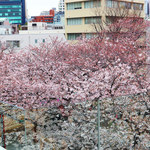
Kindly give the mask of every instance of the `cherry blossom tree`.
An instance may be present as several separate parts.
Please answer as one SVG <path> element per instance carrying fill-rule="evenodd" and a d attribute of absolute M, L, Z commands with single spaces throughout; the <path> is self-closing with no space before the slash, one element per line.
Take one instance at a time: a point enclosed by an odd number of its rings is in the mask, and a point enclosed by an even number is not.
<path fill-rule="evenodd" d="M 90 39 L 86 39 L 84 38 L 73 45 L 59 41 L 55 39 L 50 42 L 39 47 L 31 48 L 29 52 L 7 53 L 2 54 L 0 60 L 0 100 L 23 107 L 27 109 L 38 108 L 44 106 L 62 106 L 89 100 L 92 101 L 96 101 L 101 100 L 103 116 L 102 122 L 109 124 L 110 129 L 103 128 L 105 135 L 108 130 L 116 137 L 122 133 L 122 137 L 127 134 L 130 135 L 120 140 L 120 144 L 124 140 L 128 138 L 127 142 L 120 148 L 126 148 L 130 147 L 137 148 L 148 148 L 148 132 L 149 124 L 148 126 L 149 102 L 150 100 L 149 95 L 150 83 L 146 76 L 148 73 L 146 69 L 147 48 L 141 46 L 140 37 L 143 37 L 143 32 L 147 25 L 144 21 L 138 20 L 136 22 L 130 18 L 121 20 L 109 27 L 118 29 L 120 25 L 124 29 L 117 32 L 108 34 L 107 30 L 100 33 L 98 37 Z M 146 98 L 134 98 L 124 101 L 121 99 L 120 101 L 116 100 L 117 96 L 138 94 L 139 93 L 146 93 Z M 112 147 L 106 139 L 103 143 L 108 143 L 105 145 Z M 59 108 L 63 113 L 63 106 Z M 126 131 L 130 128 L 131 136 L 128 131 Z M 112 127 L 118 128 L 112 131 Z M 141 109 L 137 106 L 141 104 Z M 146 139 L 142 138 L 145 134 Z M 108 100 L 104 100 L 107 98 L 111 98 Z M 114 132 L 115 130 L 118 134 Z"/>
<path fill-rule="evenodd" d="M 123 147 L 118 148 L 123 148 L 132 147 L 136 149 L 145 149 L 149 148 L 148 139 L 149 139 L 148 130 L 149 126 L 150 102 L 149 92 L 150 84 L 150 80 L 146 77 L 149 73 L 147 69 L 148 64 L 146 63 L 147 55 L 147 48 L 143 47 L 143 41 L 139 41 L 144 37 L 144 31 L 147 25 L 141 20 L 129 19 L 120 20 L 115 24 L 110 26 L 117 29 L 121 26 L 123 30 L 119 30 L 118 32 L 108 34 L 107 30 L 99 34 L 98 38 L 93 38 L 92 40 L 88 40 L 84 39 L 76 45 L 71 47 L 64 52 L 60 54 L 59 62 L 63 60 L 70 65 L 69 72 L 63 72 L 65 79 L 70 79 L 72 84 L 69 85 L 67 90 L 76 96 L 76 100 L 87 99 L 102 99 L 107 97 L 111 97 L 111 101 L 102 100 L 105 109 L 103 110 L 104 118 L 111 122 L 110 120 L 113 120 L 112 126 L 116 125 L 115 126 L 121 130 L 125 131 L 127 129 L 121 137 L 122 139 L 125 135 L 124 143 Z M 142 92 L 146 93 L 146 96 L 141 96 L 129 98 L 125 101 L 121 100 L 122 102 L 115 100 L 115 97 L 119 95 L 131 95 L 136 94 Z M 107 142 L 109 148 L 113 145 L 109 145 L 110 141 Z M 116 143 L 113 148 L 117 148 Z M 114 135 L 112 131 L 112 135 L 118 136 L 118 134 Z M 132 132 L 129 134 L 128 130 Z M 109 112 L 106 111 L 107 108 Z M 68 73 L 70 74 L 68 77 Z M 116 132 L 119 130 L 115 130 Z M 145 139 L 142 137 L 146 137 Z"/>

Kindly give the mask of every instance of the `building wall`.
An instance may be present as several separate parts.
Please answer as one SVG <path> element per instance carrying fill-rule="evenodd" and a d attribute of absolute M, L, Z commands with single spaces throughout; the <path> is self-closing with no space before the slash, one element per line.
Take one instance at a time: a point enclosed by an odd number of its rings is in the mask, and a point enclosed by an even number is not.
<path fill-rule="evenodd" d="M 33 20 L 31 21 L 34 22 L 40 22 L 53 23 L 53 16 L 47 15 L 49 16 L 35 16 Z"/>
<path fill-rule="evenodd" d="M 12 47 L 10 47 L 10 49 L 14 49 L 15 51 L 19 51 L 21 50 L 26 51 L 30 50 L 28 49 L 32 47 L 37 47 L 41 45 L 42 44 L 50 42 L 51 40 L 57 38 L 58 36 L 58 39 L 62 41 L 66 41 L 65 38 L 64 34 L 62 33 L 56 33 L 56 31 L 48 32 L 50 33 L 44 33 L 42 30 L 42 33 L 36 33 L 36 31 L 33 35 L 33 33 L 23 33 L 22 31 L 22 34 L 10 35 L 0 35 L 1 43 L 5 43 L 7 47 L 8 44 L 9 42 Z M 9 50 L 9 45 L 8 48 Z"/>
<path fill-rule="evenodd" d="M 5 18 L 9 19 L 10 23 L 15 24 L 25 24 L 26 15 L 25 0 L 0 0 L 0 18 Z"/>
<path fill-rule="evenodd" d="M 99 20 L 106 20 L 106 11 L 109 11 L 109 9 L 114 10 L 115 12 L 115 8 L 109 8 L 108 7 L 106 2 L 108 1 L 104 0 L 98 0 L 97 4 L 95 1 L 92 5 L 92 1 L 84 0 L 65 0 L 65 28 L 66 38 L 69 39 L 70 39 L 71 36 L 76 38 L 82 34 L 86 34 L 88 37 L 90 33 L 94 33 L 95 31 L 93 26 L 92 25 L 92 21 L 89 20 L 91 19 L 92 20 L 94 21 L 98 19 Z M 130 2 L 131 6 L 131 9 L 129 9 L 129 14 L 132 14 L 134 11 L 136 3 L 139 6 L 141 4 L 143 5 L 143 9 L 141 10 L 135 10 L 137 11 L 141 11 L 141 17 L 145 18 L 144 8 L 144 0 L 122 0 L 122 2 Z M 107 16 L 109 16 L 108 13 Z M 88 20 L 90 21 L 88 22 L 87 22 Z M 94 8 L 89 8 L 92 7 Z M 112 13 L 110 16 L 111 17 Z M 134 6 L 134 10 L 133 8 Z M 98 12 L 98 16 L 97 14 Z M 119 3 L 119 0 L 118 1 Z M 118 16 L 119 18 L 119 15 Z"/>
<path fill-rule="evenodd" d="M 58 12 L 56 12 L 54 18 L 54 22 L 52 23 L 56 24 L 59 24 L 63 26 L 65 25 L 64 22 L 64 12 L 60 11 Z"/>
<path fill-rule="evenodd" d="M 39 16 L 35 16 L 31 17 L 33 18 L 32 22 L 40 22 L 53 23 L 54 16 L 55 14 L 54 10 L 50 10 L 49 13 L 49 15 Z"/>
<path fill-rule="evenodd" d="M 66 0 L 59 0 L 58 9 L 58 11 L 64 12 L 65 8 L 64 5 L 64 1 Z"/>
<path fill-rule="evenodd" d="M 56 29 L 54 30 L 20 30 L 19 33 L 21 35 L 30 34 L 34 35 L 43 34 L 50 34 L 48 35 L 53 34 L 57 34 L 55 33 L 60 34 L 61 34 L 65 35 L 65 31 L 62 29 Z"/>

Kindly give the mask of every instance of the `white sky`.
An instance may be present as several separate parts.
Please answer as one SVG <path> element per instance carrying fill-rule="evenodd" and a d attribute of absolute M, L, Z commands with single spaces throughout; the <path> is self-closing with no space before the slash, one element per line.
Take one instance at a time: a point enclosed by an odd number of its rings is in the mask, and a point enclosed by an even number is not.
<path fill-rule="evenodd" d="M 48 11 L 52 8 L 54 7 L 58 8 L 58 4 L 59 0 L 26 0 L 27 8 L 27 14 L 30 16 L 35 16 L 40 15 L 40 12 L 43 11 Z"/>

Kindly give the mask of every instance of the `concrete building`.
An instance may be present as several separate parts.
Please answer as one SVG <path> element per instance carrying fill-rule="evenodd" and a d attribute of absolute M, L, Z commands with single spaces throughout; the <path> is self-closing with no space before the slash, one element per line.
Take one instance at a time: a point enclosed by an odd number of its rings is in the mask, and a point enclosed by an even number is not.
<path fill-rule="evenodd" d="M 0 45 L 5 44 L 6 48 L 9 49 L 14 49 L 15 51 L 24 50 L 29 50 L 29 47 L 37 47 L 41 45 L 41 44 L 48 43 L 53 39 L 57 38 L 61 40 L 62 41 L 66 41 L 65 36 L 65 31 L 62 29 L 48 29 L 47 27 L 47 23 L 37 22 L 31 22 L 33 23 L 29 23 L 27 27 L 27 30 L 21 30 L 20 29 L 19 34 L 5 35 L 0 35 L 0 39 L 1 39 L 0 43 L 1 43 Z"/>
<path fill-rule="evenodd" d="M 56 11 L 56 8 L 53 8 L 49 11 L 42 11 L 40 15 L 41 16 L 33 16 L 32 18 L 32 22 L 44 22 L 48 23 L 51 27 L 54 26 L 52 27 L 56 26 L 55 27 L 57 26 L 59 28 L 64 28 L 65 24 L 65 22 L 64 11 Z"/>
<path fill-rule="evenodd" d="M 58 33 L 52 32 L 54 33 L 49 33 L 33 34 L 20 34 L 8 35 L 4 35 L 0 36 L 1 40 L 2 38 L 1 42 L 2 44 L 6 44 L 6 47 L 9 51 L 9 49 L 13 49 L 15 51 L 19 51 L 21 50 L 26 51 L 30 50 L 28 49 L 32 47 L 37 47 L 41 45 L 43 42 L 43 44 L 46 43 L 50 42 L 53 39 L 57 38 L 62 41 L 65 41 L 65 37 L 64 34 L 60 33 Z"/>
<path fill-rule="evenodd" d="M 64 12 L 60 11 L 59 11 L 55 13 L 54 18 L 54 22 L 52 23 L 57 24 L 64 26 L 65 25 L 64 16 Z"/>
<path fill-rule="evenodd" d="M 13 24 L 25 24 L 26 16 L 26 5 L 25 0 L 0 0 L 0 18 L 5 18 L 9 19 L 10 23 Z"/>
<path fill-rule="evenodd" d="M 56 33 L 61 34 L 65 34 L 65 30 L 64 30 L 63 26 L 53 24 L 49 24 L 42 22 L 31 22 L 30 24 L 29 22 L 27 26 L 22 26 L 22 30 L 19 30 L 19 34 L 49 34 L 54 33 L 52 34 Z"/>
<path fill-rule="evenodd" d="M 64 3 L 65 0 L 59 0 L 58 9 L 58 11 L 63 12 L 64 12 L 65 8 Z"/>
<path fill-rule="evenodd" d="M 102 19 L 103 20 L 106 21 L 107 19 L 110 20 L 114 18 L 113 14 L 109 14 L 105 12 L 110 11 L 108 10 L 114 11 L 118 8 L 123 8 L 128 10 L 129 12 L 129 14 L 133 14 L 133 12 L 138 11 L 136 12 L 141 12 L 141 17 L 143 18 L 145 17 L 144 8 L 144 4 L 145 0 L 65 0 L 65 30 L 66 38 L 69 40 L 74 40 L 78 37 L 84 34 L 87 37 L 89 37 L 95 33 L 95 31 L 92 25 L 92 24 L 100 23 Z M 116 17 L 119 17 L 119 13 L 118 16 Z"/>
<path fill-rule="evenodd" d="M 40 22 L 53 23 L 54 15 L 55 15 L 55 11 L 51 9 L 49 12 L 49 15 L 39 16 L 34 16 L 30 17 L 33 18 L 32 21 L 33 22 Z"/>

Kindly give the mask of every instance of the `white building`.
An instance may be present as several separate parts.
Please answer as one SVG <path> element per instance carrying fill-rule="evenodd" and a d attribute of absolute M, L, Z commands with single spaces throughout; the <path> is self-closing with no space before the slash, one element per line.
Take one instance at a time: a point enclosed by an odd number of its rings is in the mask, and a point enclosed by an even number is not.
<path fill-rule="evenodd" d="M 27 30 L 21 30 L 20 29 L 19 34 L 49 34 L 54 33 L 52 34 L 56 33 L 61 34 L 59 33 L 64 34 L 65 34 L 64 26 L 57 24 L 49 24 L 42 22 L 30 22 L 32 23 L 28 23 Z M 21 27 L 23 28 L 26 26 Z"/>
<path fill-rule="evenodd" d="M 58 9 L 58 11 L 64 12 L 64 6 L 65 8 L 64 4 L 64 1 L 66 0 L 59 0 Z"/>
<path fill-rule="evenodd" d="M 51 40 L 57 38 L 62 41 L 66 41 L 65 36 L 65 31 L 62 29 L 57 29 L 49 30 L 47 29 L 47 25 L 46 23 L 38 22 L 33 22 L 28 24 L 28 30 L 21 30 L 20 29 L 19 34 L 5 35 L 0 35 L 1 43 L 1 44 L 5 44 L 6 48 L 9 49 L 14 49 L 15 51 L 22 50 L 29 50 L 29 47 L 37 47 L 41 45 L 43 43 L 49 43 L 50 41 Z"/>

